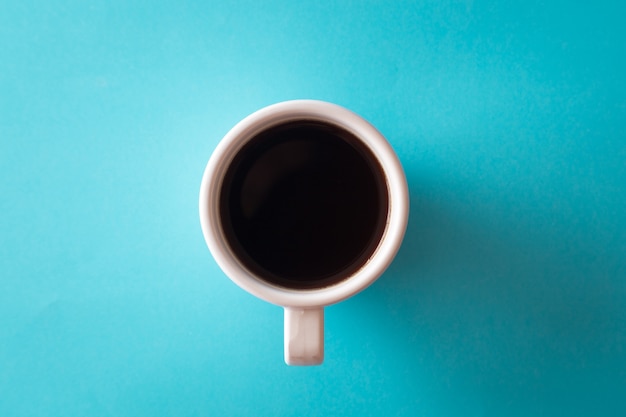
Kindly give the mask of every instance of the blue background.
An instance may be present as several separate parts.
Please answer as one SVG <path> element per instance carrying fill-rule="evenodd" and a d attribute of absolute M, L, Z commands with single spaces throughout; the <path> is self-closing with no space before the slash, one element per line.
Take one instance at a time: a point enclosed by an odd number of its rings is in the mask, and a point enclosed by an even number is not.
<path fill-rule="evenodd" d="M 623 2 L 307 1 L 303 2 L 5 1 L 0 5 L 0 416 L 329 416 L 625 416 L 626 412 L 626 9 Z M 296 97 L 322 99 L 346 106 L 372 122 L 392 143 L 405 167 L 412 199 L 407 237 L 391 269 L 367 291 L 326 310 L 326 362 L 318 368 L 287 367 L 282 360 L 282 309 L 253 298 L 230 282 L 217 267 L 203 241 L 197 213 L 197 196 L 203 169 L 218 140 L 241 118 L 263 106 Z"/>

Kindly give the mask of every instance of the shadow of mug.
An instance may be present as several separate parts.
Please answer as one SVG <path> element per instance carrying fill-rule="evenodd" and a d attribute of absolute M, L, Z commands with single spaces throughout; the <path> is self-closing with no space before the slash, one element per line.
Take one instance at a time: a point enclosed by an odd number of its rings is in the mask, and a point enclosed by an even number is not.
<path fill-rule="evenodd" d="M 626 346 L 626 313 L 624 287 L 620 285 L 620 270 L 624 271 L 623 260 L 610 250 L 602 250 L 594 239 L 564 240 L 561 236 L 572 236 L 576 227 L 576 220 L 564 217 L 557 222 L 547 222 L 540 230 L 535 223 L 546 214 L 536 211 L 524 216 L 509 214 L 499 206 L 497 196 L 479 206 L 467 204 L 470 199 L 459 198 L 466 188 L 463 183 L 433 185 L 434 179 L 408 173 L 411 209 L 405 239 L 393 263 L 382 278 L 369 290 L 351 303 L 356 312 L 343 314 L 357 315 L 366 310 L 376 323 L 374 340 L 394 340 L 388 344 L 387 365 L 398 362 L 417 378 L 431 377 L 432 384 L 448 381 L 454 388 L 478 397 L 491 396 L 495 392 L 508 393 L 510 402 L 522 404 L 530 398 L 546 402 L 571 403 L 572 397 L 582 398 L 597 390 L 595 381 L 602 375 L 602 398 L 608 397 L 615 403 L 624 384 L 626 363 L 623 359 Z"/>

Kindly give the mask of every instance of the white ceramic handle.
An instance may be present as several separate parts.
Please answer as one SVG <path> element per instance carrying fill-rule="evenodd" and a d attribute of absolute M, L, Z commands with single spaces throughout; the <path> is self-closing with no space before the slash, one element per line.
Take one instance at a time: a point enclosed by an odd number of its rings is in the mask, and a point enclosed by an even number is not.
<path fill-rule="evenodd" d="M 317 365 L 323 363 L 324 351 L 324 312 L 322 307 L 314 308 L 306 308 L 284 307 L 284 350 L 285 362 L 289 365 Z"/>

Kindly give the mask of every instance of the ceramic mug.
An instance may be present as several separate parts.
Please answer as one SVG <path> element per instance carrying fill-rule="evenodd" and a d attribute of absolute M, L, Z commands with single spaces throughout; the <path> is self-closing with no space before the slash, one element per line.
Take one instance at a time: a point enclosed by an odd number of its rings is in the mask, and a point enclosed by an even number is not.
<path fill-rule="evenodd" d="M 407 182 L 401 165 L 391 146 L 377 129 L 358 115 L 338 105 L 316 100 L 294 100 L 271 105 L 248 116 L 231 129 L 217 146 L 206 167 L 200 188 L 199 211 L 203 234 L 211 253 L 225 274 L 240 287 L 257 297 L 284 308 L 284 359 L 288 365 L 313 365 L 322 363 L 324 355 L 324 307 L 341 301 L 356 294 L 374 282 L 390 264 L 401 244 L 407 225 L 409 206 Z M 310 124 L 332 129 L 351 139 L 352 146 L 364 150 L 373 159 L 381 179 L 381 194 L 384 199 L 381 228 L 371 244 L 371 250 L 357 260 L 356 264 L 335 273 L 330 281 L 321 279 L 320 284 L 293 285 L 267 278 L 272 273 L 255 266 L 254 260 L 241 251 L 232 230 L 238 228 L 238 218 L 231 218 L 224 208 L 230 172 L 241 163 L 241 155 L 252 142 L 262 142 L 266 132 L 286 126 L 304 126 L 306 130 Z M 289 152 L 282 152 L 272 163 L 256 164 L 275 171 L 277 167 L 297 164 L 298 156 Z M 247 180 L 249 192 L 259 194 L 254 188 L 256 179 L 276 175 L 264 173 L 257 167 Z M 334 198 L 331 193 L 326 197 L 324 188 L 316 198 L 326 200 Z M 328 243 L 333 242 L 333 229 L 329 228 Z M 282 141 L 292 140 L 288 137 Z M 289 145 L 283 148 L 289 150 Z"/>

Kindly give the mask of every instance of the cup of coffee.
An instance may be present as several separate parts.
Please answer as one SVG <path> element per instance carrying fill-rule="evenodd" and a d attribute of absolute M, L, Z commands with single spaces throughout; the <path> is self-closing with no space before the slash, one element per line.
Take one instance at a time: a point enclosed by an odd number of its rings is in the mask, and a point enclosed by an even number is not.
<path fill-rule="evenodd" d="M 217 263 L 228 277 L 243 289 L 264 300 L 284 308 L 284 356 L 288 365 L 314 365 L 323 362 L 324 341 L 324 307 L 341 301 L 359 292 L 375 281 L 390 264 L 399 248 L 406 229 L 409 203 L 407 183 L 401 164 L 388 142 L 372 125 L 351 111 L 331 103 L 312 100 L 294 100 L 271 105 L 248 116 L 231 129 L 218 145 L 206 166 L 200 189 L 199 208 L 202 230 L 208 246 Z"/>

